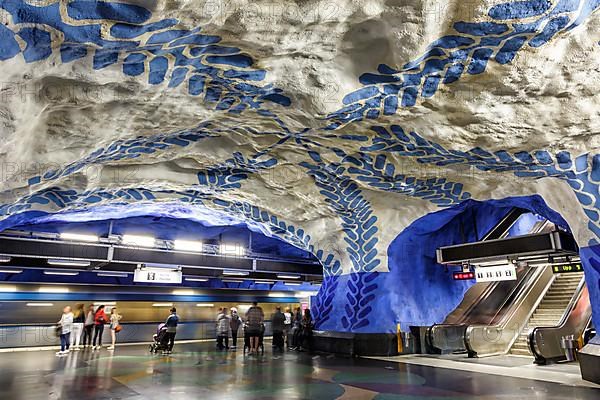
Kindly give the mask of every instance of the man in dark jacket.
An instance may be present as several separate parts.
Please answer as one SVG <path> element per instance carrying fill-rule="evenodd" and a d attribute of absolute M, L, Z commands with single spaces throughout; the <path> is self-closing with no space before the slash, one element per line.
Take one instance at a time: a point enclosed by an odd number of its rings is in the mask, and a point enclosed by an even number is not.
<path fill-rule="evenodd" d="M 272 316 L 271 321 L 272 319 L 273 343 L 273 347 L 283 352 L 284 346 L 283 334 L 285 327 L 285 315 L 281 311 L 281 307 L 278 306 L 275 313 Z"/>
<path fill-rule="evenodd" d="M 168 344 L 167 346 L 167 350 L 162 353 L 171 354 L 174 346 L 174 342 L 176 334 L 179 318 L 176 312 L 176 308 L 174 307 L 170 309 L 170 314 L 165 323 L 165 325 L 167 328 L 166 333 L 166 337 L 165 339 Z"/>

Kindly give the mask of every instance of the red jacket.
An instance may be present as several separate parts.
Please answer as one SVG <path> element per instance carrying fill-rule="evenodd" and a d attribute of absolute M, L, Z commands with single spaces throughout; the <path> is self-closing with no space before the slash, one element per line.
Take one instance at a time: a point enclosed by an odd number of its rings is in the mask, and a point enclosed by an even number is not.
<path fill-rule="evenodd" d="M 101 325 L 106 323 L 107 321 L 106 315 L 103 309 L 97 310 L 94 316 L 94 321 L 95 325 Z"/>

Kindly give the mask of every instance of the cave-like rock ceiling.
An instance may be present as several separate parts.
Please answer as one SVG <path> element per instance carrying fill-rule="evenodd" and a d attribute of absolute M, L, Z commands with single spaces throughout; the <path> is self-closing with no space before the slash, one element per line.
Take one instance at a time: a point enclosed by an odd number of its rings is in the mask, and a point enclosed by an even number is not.
<path fill-rule="evenodd" d="M 0 113 L 0 160 L 2 164 L 0 228 L 48 220 L 103 219 L 129 215 L 161 215 L 220 224 L 246 222 L 250 227 L 313 252 L 325 265 L 326 274 L 336 275 L 353 271 L 386 271 L 388 245 L 411 223 L 429 213 L 454 207 L 465 201 L 536 195 L 564 217 L 580 244 L 594 244 L 600 235 L 598 184 L 600 180 L 600 0 L 463 1 L 459 0 L 346 0 L 334 1 L 152 0 L 106 1 L 0 0 L 0 70 L 2 74 Z"/>

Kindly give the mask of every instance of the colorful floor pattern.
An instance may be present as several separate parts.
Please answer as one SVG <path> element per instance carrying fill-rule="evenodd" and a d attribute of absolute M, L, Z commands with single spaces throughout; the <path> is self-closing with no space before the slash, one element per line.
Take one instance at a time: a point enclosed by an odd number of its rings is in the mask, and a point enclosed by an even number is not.
<path fill-rule="evenodd" d="M 267 353 L 263 356 L 244 357 L 241 352 L 216 352 L 210 344 L 180 345 L 172 356 L 150 355 L 146 347 L 130 346 L 119 348 L 112 354 L 105 350 L 98 352 L 86 351 L 74 352 L 66 358 L 57 359 L 51 351 L 7 353 L 0 356 L 0 399 L 158 399 L 162 400 L 183 399 L 257 399 L 261 400 L 278 399 L 406 400 L 427 399 L 443 400 L 486 399 L 599 399 L 600 390 L 545 382 L 496 376 L 415 365 L 400 364 L 364 359 L 353 359 L 304 353 Z"/>

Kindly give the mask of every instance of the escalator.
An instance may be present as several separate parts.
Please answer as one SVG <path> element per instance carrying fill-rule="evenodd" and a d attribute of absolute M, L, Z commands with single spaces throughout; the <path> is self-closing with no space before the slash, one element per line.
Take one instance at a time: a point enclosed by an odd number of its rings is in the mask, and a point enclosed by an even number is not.
<path fill-rule="evenodd" d="M 530 324 L 531 329 L 526 333 L 528 354 L 533 354 L 536 364 L 545 364 L 552 361 L 560 361 L 566 358 L 562 345 L 562 338 L 572 336 L 579 343 L 579 347 L 583 347 L 591 337 L 592 328 L 592 311 L 588 292 L 583 273 L 569 274 L 564 278 L 570 281 L 563 281 L 562 288 L 548 300 L 556 304 L 564 304 L 564 297 L 568 298 L 567 303 L 559 320 L 554 323 L 538 323 Z M 566 294 L 573 285 L 577 286 L 569 299 Z"/>
<path fill-rule="evenodd" d="M 521 265 L 517 270 L 517 280 L 485 283 L 476 283 L 466 292 L 463 300 L 455 310 L 449 314 L 443 323 L 431 326 L 427 331 L 426 339 L 428 347 L 431 352 L 445 354 L 467 352 L 465 338 L 468 326 L 476 324 L 489 325 L 494 323 L 497 319 L 525 288 L 531 285 L 531 280 L 536 278 L 537 269 Z M 484 236 L 483 241 L 502 239 L 508 237 L 512 226 L 527 212 L 521 209 L 513 209 L 497 226 Z M 538 221 L 529 229 L 529 233 L 549 232 L 556 228 L 549 221 Z"/>
<path fill-rule="evenodd" d="M 583 278 L 583 272 L 578 273 L 566 274 L 557 275 L 552 284 L 537 307 L 526 325 L 511 348 L 509 354 L 520 355 L 532 355 L 528 342 L 529 331 L 537 327 L 553 327 L 558 326 L 565 316 L 573 299 L 581 285 Z"/>

